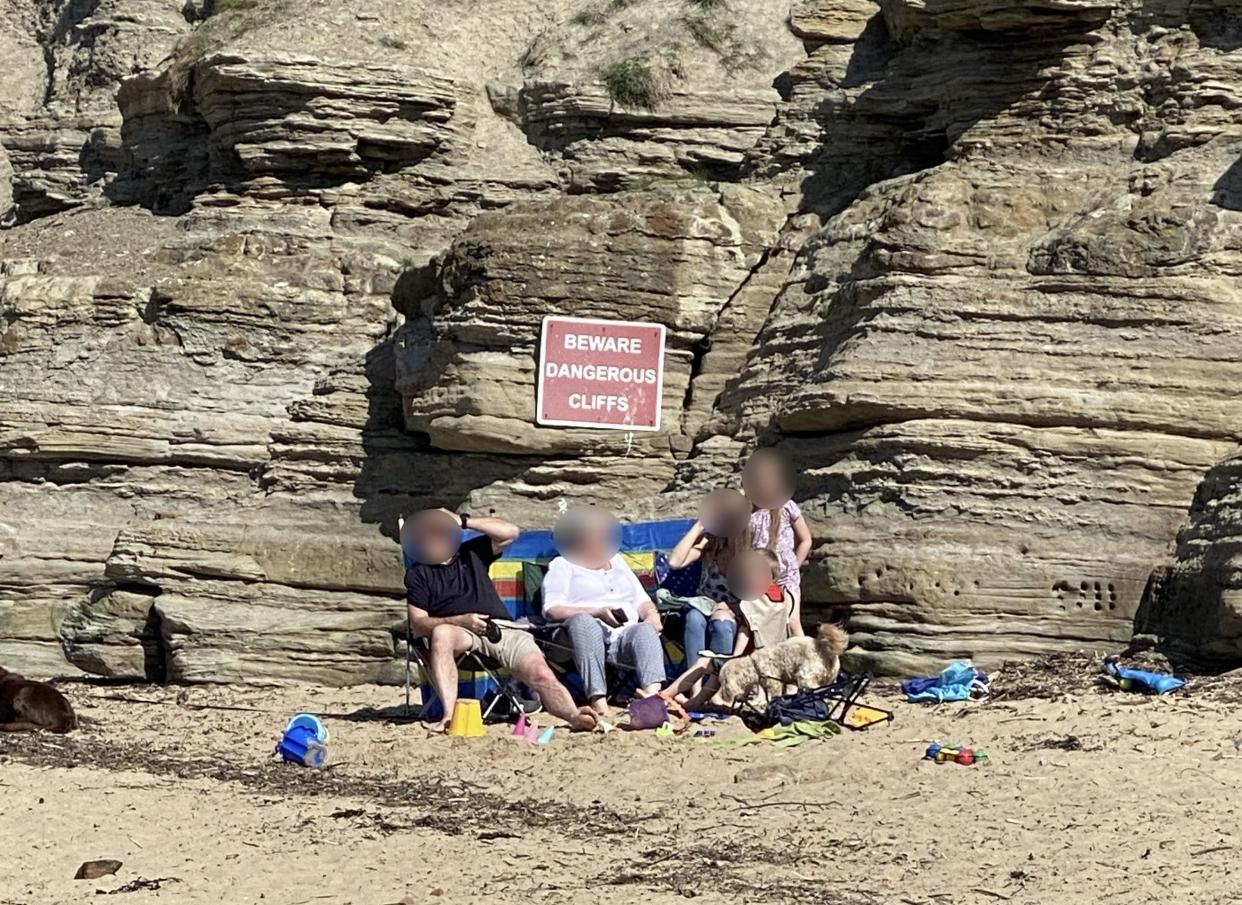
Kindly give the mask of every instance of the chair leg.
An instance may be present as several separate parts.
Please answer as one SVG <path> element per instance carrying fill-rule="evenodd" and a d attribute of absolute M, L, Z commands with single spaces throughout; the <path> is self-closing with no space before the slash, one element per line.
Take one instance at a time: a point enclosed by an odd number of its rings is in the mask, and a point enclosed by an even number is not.
<path fill-rule="evenodd" d="M 405 714 L 408 718 L 412 713 L 411 695 L 412 691 L 412 673 L 415 656 L 415 641 L 411 627 L 407 621 L 405 637 L 406 641 L 405 674 Z"/>
<path fill-rule="evenodd" d="M 512 709 L 515 714 L 526 712 L 525 703 L 517 691 L 518 682 L 511 676 L 501 687 L 497 699 L 502 696 L 508 700 Z M 538 709 L 531 712 L 540 712 L 542 709 L 542 702 L 540 699 Z"/>
<path fill-rule="evenodd" d="M 439 693 L 431 676 L 431 672 L 428 658 L 421 651 L 411 633 L 407 629 L 406 696 L 406 702 L 407 714 L 413 713 L 410 700 L 412 689 L 412 672 L 414 665 L 418 666 L 422 679 L 422 697 L 419 714 L 421 718 L 426 715 L 429 706 L 439 699 Z"/>
<path fill-rule="evenodd" d="M 481 715 L 485 721 L 490 718 L 500 700 L 507 699 L 512 702 L 516 696 L 510 691 L 509 686 L 513 681 L 512 676 L 502 681 L 496 670 L 495 670 L 479 657 L 472 653 L 465 653 L 458 661 L 458 666 L 469 661 L 472 671 L 483 672 L 498 689 Z"/>
<path fill-rule="evenodd" d="M 492 714 L 500 700 L 506 697 L 501 690 L 493 695 L 491 700 L 483 711 L 482 718 L 485 722 L 490 719 Z"/>

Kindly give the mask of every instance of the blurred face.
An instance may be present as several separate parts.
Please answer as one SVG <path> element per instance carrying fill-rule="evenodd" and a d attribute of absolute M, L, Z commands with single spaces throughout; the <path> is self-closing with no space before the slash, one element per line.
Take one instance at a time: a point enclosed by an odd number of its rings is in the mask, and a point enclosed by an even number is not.
<path fill-rule="evenodd" d="M 700 520 L 708 532 L 716 537 L 731 538 L 740 535 L 747 525 L 752 506 L 743 495 L 735 490 L 719 488 L 710 492 L 705 498 L 700 509 Z"/>
<path fill-rule="evenodd" d="M 762 449 L 754 452 L 747 461 L 743 471 L 743 486 L 750 501 L 760 509 L 778 509 L 792 498 L 794 487 L 793 469 L 786 457 L 773 449 Z"/>
<path fill-rule="evenodd" d="M 747 550 L 740 553 L 733 558 L 728 569 L 727 580 L 730 591 L 740 600 L 753 600 L 764 595 L 775 579 L 768 559 L 762 552 L 755 550 Z"/>
<path fill-rule="evenodd" d="M 459 521 L 451 514 L 438 510 L 426 510 L 411 516 L 403 525 L 401 539 L 403 551 L 415 561 L 424 564 L 441 564 L 449 561 L 457 552 L 463 539 Z"/>
<path fill-rule="evenodd" d="M 620 524 L 609 512 L 592 507 L 578 507 L 570 510 L 559 519 L 554 529 L 554 542 L 559 553 L 574 563 L 590 568 L 598 568 L 612 558 L 620 548 L 621 536 Z"/>

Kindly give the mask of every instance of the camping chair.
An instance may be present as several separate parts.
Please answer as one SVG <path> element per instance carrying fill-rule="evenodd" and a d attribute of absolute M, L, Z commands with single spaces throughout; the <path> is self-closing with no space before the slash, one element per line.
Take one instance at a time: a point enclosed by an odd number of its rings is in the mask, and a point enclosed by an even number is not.
<path fill-rule="evenodd" d="M 786 725 L 803 720 L 820 722 L 830 721 L 849 729 L 861 729 L 894 719 L 890 711 L 857 703 L 872 679 L 871 673 L 854 676 L 841 672 L 831 684 L 819 688 L 802 690 L 770 700 L 762 709 L 747 701 L 738 703 L 733 710 L 753 732 L 776 725 Z"/>
<path fill-rule="evenodd" d="M 581 684 L 574 664 L 572 647 L 557 637 L 562 623 L 545 621 L 542 616 L 542 580 L 546 570 L 546 564 L 555 554 L 549 532 L 528 532 L 526 538 L 529 558 L 523 571 L 523 595 L 528 614 L 521 627 L 530 632 L 537 645 L 558 677 L 579 703 L 584 703 Z M 623 696 L 636 675 L 636 669 L 609 660 L 605 665 L 607 679 L 606 698 L 611 701 Z M 650 541 L 650 530 L 644 531 L 645 526 L 630 526 L 625 530 L 637 533 L 641 539 L 631 545 L 641 546 Z M 641 567 L 631 562 L 632 567 L 642 580 Z M 666 676 L 669 668 L 668 650 L 665 644 Z M 653 553 L 652 562 L 654 567 L 657 558 Z"/>
<path fill-rule="evenodd" d="M 455 663 L 458 670 L 484 674 L 494 688 L 489 699 L 483 703 L 482 719 L 503 718 L 523 712 L 532 712 L 531 702 L 518 693 L 519 683 L 499 663 L 477 652 L 467 651 L 457 656 Z M 421 675 L 425 677 L 424 689 L 433 692 L 432 700 L 422 700 L 422 713 L 440 695 L 431 678 L 428 640 L 415 637 L 407 613 L 405 624 L 406 656 L 405 661 L 405 712 L 408 717 L 412 713 L 411 699 L 413 666 L 416 662 Z M 402 548 L 402 562 L 405 569 L 412 567 L 413 563 Z M 503 701 L 508 707 L 503 714 L 497 710 Z M 404 520 L 398 519 L 399 537 Z"/>
<path fill-rule="evenodd" d="M 484 697 L 482 715 L 484 720 L 507 719 L 517 714 L 538 712 L 539 707 L 519 693 L 520 683 L 497 662 L 477 652 L 467 651 L 457 656 L 455 663 L 457 670 L 484 674 L 493 688 L 474 694 Z M 406 628 L 405 713 L 411 714 L 412 673 L 415 662 L 424 678 L 422 707 L 423 713 L 441 694 L 431 678 L 428 643 L 426 639 L 415 637 L 407 618 Z M 459 685 L 459 699 L 468 696 L 461 694 Z M 433 695 L 427 700 L 428 690 Z"/>
<path fill-rule="evenodd" d="M 571 646 L 558 640 L 557 635 L 562 623 L 552 622 L 542 622 L 530 625 L 529 629 L 537 645 L 560 680 L 576 699 L 581 698 L 580 677 L 577 682 L 573 681 L 577 674 L 573 656 L 574 652 Z M 624 694 L 629 683 L 635 680 L 636 670 L 632 667 L 609 660 L 605 664 L 607 686 L 605 694 L 608 701 L 613 701 Z"/>

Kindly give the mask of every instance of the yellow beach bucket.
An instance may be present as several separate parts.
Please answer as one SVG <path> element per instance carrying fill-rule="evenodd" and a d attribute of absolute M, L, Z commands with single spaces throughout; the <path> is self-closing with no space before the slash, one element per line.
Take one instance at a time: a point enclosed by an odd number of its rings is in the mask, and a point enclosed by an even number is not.
<path fill-rule="evenodd" d="M 479 737 L 484 735 L 481 706 L 480 700 L 474 699 L 459 699 L 455 705 L 448 729 L 448 735 L 463 737 Z"/>

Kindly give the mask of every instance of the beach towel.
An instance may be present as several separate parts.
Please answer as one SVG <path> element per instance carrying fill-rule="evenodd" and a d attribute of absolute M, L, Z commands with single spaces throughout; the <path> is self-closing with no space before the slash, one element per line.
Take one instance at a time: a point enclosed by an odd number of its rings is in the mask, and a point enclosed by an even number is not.
<path fill-rule="evenodd" d="M 779 747 L 793 747 L 813 739 L 827 739 L 840 733 L 841 727 L 831 720 L 821 721 L 804 720 L 787 725 L 778 725 L 761 730 L 750 736 L 735 740 L 733 744 L 742 746 L 769 742 Z"/>
<path fill-rule="evenodd" d="M 963 701 L 985 697 L 990 693 L 987 675 L 964 661 L 953 661 L 936 677 L 907 679 L 902 684 L 902 690 L 909 702 L 944 702 Z"/>

